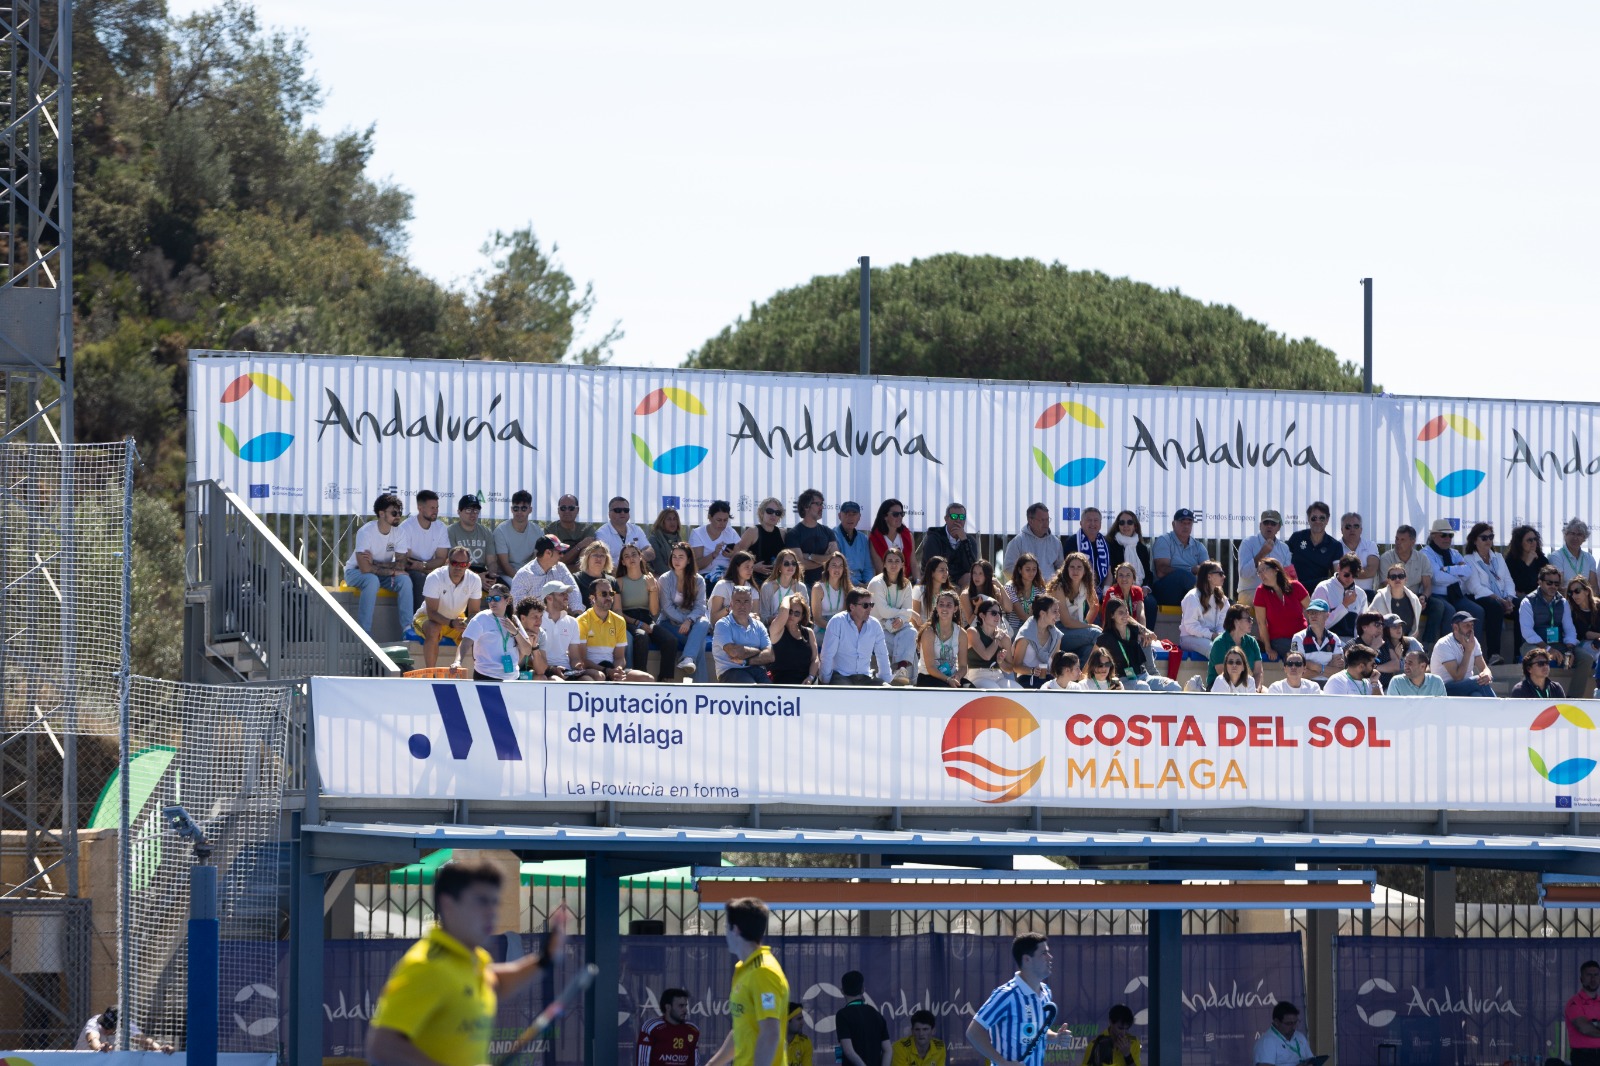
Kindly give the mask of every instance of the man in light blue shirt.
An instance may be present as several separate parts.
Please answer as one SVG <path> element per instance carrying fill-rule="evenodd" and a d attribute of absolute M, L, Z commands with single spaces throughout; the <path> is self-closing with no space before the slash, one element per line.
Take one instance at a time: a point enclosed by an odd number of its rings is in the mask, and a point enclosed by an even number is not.
<path fill-rule="evenodd" d="M 872 580 L 873 572 L 868 534 L 857 529 L 861 515 L 861 505 L 854 501 L 846 501 L 838 507 L 839 523 L 835 530 L 835 543 L 839 551 L 845 556 L 852 585 L 864 587 Z"/>
<path fill-rule="evenodd" d="M 1153 544 L 1151 555 L 1154 572 L 1154 591 L 1157 602 L 1163 606 L 1179 606 L 1187 592 L 1195 587 L 1194 570 L 1210 556 L 1206 547 L 1191 535 L 1195 521 L 1195 513 L 1187 508 L 1179 508 L 1173 515 L 1171 531 L 1157 538 Z"/>
<path fill-rule="evenodd" d="M 855 685 L 885 685 L 893 671 L 881 623 L 870 614 L 875 604 L 872 592 L 857 587 L 846 594 L 846 610 L 829 620 L 822 649 L 821 680 L 824 684 Z M 873 658 L 876 657 L 877 671 L 873 672 Z"/>
<path fill-rule="evenodd" d="M 1404 672 L 1395 676 L 1390 682 L 1387 692 L 1388 696 L 1448 696 L 1443 679 L 1429 672 L 1429 660 L 1425 653 L 1419 650 L 1407 651 L 1404 661 Z"/>
<path fill-rule="evenodd" d="M 1265 558 L 1273 558 L 1288 568 L 1292 562 L 1290 552 L 1285 541 L 1278 538 L 1282 525 L 1281 512 L 1275 509 L 1268 509 L 1261 512 L 1257 533 L 1245 538 L 1238 547 L 1238 585 L 1239 601 L 1249 604 L 1255 590 L 1261 583 L 1257 568 Z"/>
<path fill-rule="evenodd" d="M 719 681 L 727 683 L 763 684 L 771 683 L 766 668 L 774 659 L 769 632 L 758 616 L 751 614 L 756 593 L 750 586 L 741 585 L 734 588 L 730 595 L 730 613 L 718 621 L 714 629 L 712 644 L 713 657 Z"/>

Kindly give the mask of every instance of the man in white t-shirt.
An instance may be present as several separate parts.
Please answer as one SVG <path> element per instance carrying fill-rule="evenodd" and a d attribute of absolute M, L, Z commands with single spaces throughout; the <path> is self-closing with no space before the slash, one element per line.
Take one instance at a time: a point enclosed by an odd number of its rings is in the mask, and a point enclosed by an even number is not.
<path fill-rule="evenodd" d="M 568 613 L 568 596 L 577 586 L 558 580 L 553 580 L 544 585 L 545 616 L 541 626 L 547 663 L 569 680 L 585 680 L 585 672 L 572 670 L 571 648 L 583 644 L 576 619 Z"/>
<path fill-rule="evenodd" d="M 1313 1057 L 1308 1040 L 1297 1031 L 1300 1016 L 1298 1008 L 1290 1002 L 1282 1001 L 1275 1005 L 1272 1014 L 1272 1023 L 1257 1041 L 1253 1058 L 1256 1066 L 1298 1066 L 1311 1061 Z"/>
<path fill-rule="evenodd" d="M 346 586 L 358 593 L 357 620 L 360 627 L 370 634 L 379 590 L 384 587 L 395 592 L 399 605 L 399 618 L 402 629 L 412 614 L 415 597 L 413 586 L 404 570 L 404 560 L 397 549 L 397 526 L 403 513 L 399 498 L 384 492 L 374 502 L 375 520 L 362 526 L 356 533 L 354 549 L 346 564 L 344 579 Z"/>
<path fill-rule="evenodd" d="M 740 534 L 731 524 L 731 506 L 727 500 L 714 500 L 708 508 L 706 524 L 694 530 L 687 541 L 694 554 L 696 571 L 706 579 L 709 588 L 726 573 L 729 557 L 733 554 L 740 539 Z"/>
<path fill-rule="evenodd" d="M 1359 559 L 1360 565 L 1356 576 L 1358 586 L 1370 595 L 1375 589 L 1379 571 L 1379 555 L 1377 545 L 1363 530 L 1364 520 L 1360 514 L 1352 512 L 1341 516 L 1340 523 L 1341 541 L 1346 555 L 1353 554 Z"/>
<path fill-rule="evenodd" d="M 647 564 L 655 559 L 654 549 L 640 527 L 630 520 L 631 506 L 627 499 L 619 496 L 611 499 L 608 508 L 608 522 L 601 524 L 594 534 L 596 540 L 606 545 L 609 550 L 614 565 L 620 560 L 622 547 L 626 545 L 633 545 L 640 549 Z"/>
<path fill-rule="evenodd" d="M 447 525 L 438 516 L 440 499 L 435 491 L 424 489 L 416 494 L 417 512 L 402 523 L 397 531 L 396 551 L 405 553 L 405 569 L 413 584 L 414 602 L 420 600 L 428 575 L 445 564 L 450 548 L 450 539 Z"/>
<path fill-rule="evenodd" d="M 412 625 L 422 636 L 424 665 L 430 669 L 436 666 L 440 641 L 444 636 L 459 643 L 468 618 L 479 612 L 482 596 L 482 582 L 480 576 L 470 570 L 470 550 L 464 547 L 450 548 L 446 566 L 438 568 L 428 575 L 424 585 L 424 603 L 413 617 Z"/>
<path fill-rule="evenodd" d="M 1444 681 L 1447 694 L 1453 696 L 1495 698 L 1496 694 L 1492 686 L 1492 674 L 1485 662 L 1475 634 L 1476 619 L 1466 611 L 1459 611 L 1451 618 L 1451 632 L 1440 639 L 1434 646 L 1429 670 Z"/>
<path fill-rule="evenodd" d="M 1375 666 L 1376 654 L 1369 646 L 1356 642 L 1344 649 L 1345 668 L 1329 677 L 1324 682 L 1325 695 L 1383 696 L 1382 682 L 1377 678 Z"/>
<path fill-rule="evenodd" d="M 103 1012 L 88 1019 L 79 1034 L 75 1046 L 74 1051 L 108 1052 L 114 1049 L 118 1024 L 118 1011 L 116 1007 L 109 1007 Z M 174 1051 L 173 1045 L 163 1044 L 145 1035 L 131 1019 L 126 1027 L 129 1049 L 136 1051 L 156 1051 L 171 1055 Z"/>

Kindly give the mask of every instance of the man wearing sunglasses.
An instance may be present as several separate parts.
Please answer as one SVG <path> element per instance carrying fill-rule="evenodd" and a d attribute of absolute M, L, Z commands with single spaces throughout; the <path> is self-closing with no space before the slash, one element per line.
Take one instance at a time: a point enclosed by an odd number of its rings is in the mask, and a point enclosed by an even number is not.
<path fill-rule="evenodd" d="M 430 669 L 436 667 L 440 642 L 445 635 L 457 643 L 461 640 L 468 618 L 479 613 L 482 596 L 482 585 L 480 576 L 470 570 L 470 551 L 464 547 L 450 548 L 446 565 L 431 572 L 427 577 L 423 588 L 424 602 L 412 619 L 412 626 L 423 636 L 423 664 Z"/>
<path fill-rule="evenodd" d="M 1518 609 L 1519 627 L 1525 644 L 1546 649 L 1555 668 L 1571 667 L 1578 638 L 1573 624 L 1571 608 L 1561 593 L 1563 581 L 1561 569 L 1552 564 L 1541 568 L 1538 575 L 1538 587 L 1521 601 Z"/>
<path fill-rule="evenodd" d="M 971 571 L 977 559 L 976 539 L 967 532 L 966 524 L 968 516 L 966 506 L 954 501 L 945 509 L 943 525 L 932 527 L 926 532 L 917 554 L 918 573 L 924 560 L 938 556 L 944 557 L 948 564 L 951 583 L 964 590 L 969 585 Z"/>
<path fill-rule="evenodd" d="M 357 621 L 361 628 L 371 634 L 378 590 L 384 587 L 395 592 L 399 605 L 398 618 L 402 624 L 413 615 L 414 587 L 405 572 L 403 555 L 397 550 L 397 529 L 403 512 L 399 497 L 384 492 L 374 502 L 375 520 L 364 525 L 357 531 L 353 553 L 346 564 L 345 585 L 358 593 Z"/>
<path fill-rule="evenodd" d="M 607 546 L 614 564 L 621 558 L 622 548 L 628 544 L 639 548 L 647 564 L 655 560 L 655 550 L 641 528 L 630 520 L 631 504 L 625 497 L 614 497 L 609 501 L 608 508 L 609 521 L 597 529 L 594 539 Z"/>
<path fill-rule="evenodd" d="M 580 510 L 579 498 L 572 494 L 564 494 L 558 499 L 556 507 L 558 516 L 557 521 L 544 528 L 544 534 L 556 538 L 564 547 L 559 559 L 568 568 L 577 566 L 582 554 L 594 541 L 595 526 L 576 520 Z"/>

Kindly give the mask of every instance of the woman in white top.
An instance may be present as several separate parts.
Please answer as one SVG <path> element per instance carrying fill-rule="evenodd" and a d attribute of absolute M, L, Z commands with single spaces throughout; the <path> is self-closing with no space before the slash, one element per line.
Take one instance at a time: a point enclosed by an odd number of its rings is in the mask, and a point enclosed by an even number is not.
<path fill-rule="evenodd" d="M 817 641 L 820 645 L 824 639 L 827 623 L 833 616 L 843 611 L 845 597 L 851 588 L 848 559 L 836 549 L 825 560 L 822 577 L 811 590 L 810 604 Z"/>
<path fill-rule="evenodd" d="M 1561 571 L 1564 585 L 1576 578 L 1581 577 L 1588 581 L 1592 587 L 1600 587 L 1600 579 L 1597 579 L 1595 558 L 1582 548 L 1590 533 L 1589 525 L 1575 516 L 1563 528 L 1564 547 L 1548 554 L 1549 561 Z"/>
<path fill-rule="evenodd" d="M 1011 671 L 1012 640 L 1002 621 L 1003 613 L 999 603 L 988 597 L 979 597 L 974 610 L 974 623 L 968 630 L 967 678 L 978 688 L 1008 688 L 1017 686 Z"/>
<path fill-rule="evenodd" d="M 469 620 L 463 632 L 452 667 L 460 672 L 464 663 L 471 663 L 473 680 L 503 682 L 517 679 L 522 658 L 532 652 L 534 643 L 510 609 L 510 590 L 504 583 L 496 583 L 484 596 L 484 607 Z"/>
<path fill-rule="evenodd" d="M 743 585 L 755 588 L 757 583 L 754 570 L 755 562 L 754 556 L 746 551 L 737 551 L 730 557 L 724 577 L 715 584 L 710 597 L 708 622 L 713 629 L 718 621 L 730 612 L 731 595 L 733 588 Z"/>
<path fill-rule="evenodd" d="M 1059 572 L 1047 589 L 1056 600 L 1060 615 L 1058 626 L 1062 633 L 1061 648 L 1082 655 L 1099 640 L 1102 630 L 1092 622 L 1099 615 L 1099 602 L 1091 563 L 1086 554 L 1074 551 L 1065 556 Z"/>
<path fill-rule="evenodd" d="M 1120 680 L 1116 675 L 1114 663 L 1110 654 L 1105 648 L 1097 646 L 1091 651 L 1084 670 L 1084 678 L 1076 684 L 1080 691 L 1103 690 L 1122 691 L 1123 687 Z"/>
<path fill-rule="evenodd" d="M 1041 691 L 1058 691 L 1077 690 L 1082 679 L 1082 671 L 1078 657 L 1075 653 L 1058 650 L 1052 658 L 1051 669 L 1054 677 L 1042 687 Z"/>
<path fill-rule="evenodd" d="M 1059 610 L 1053 597 L 1041 592 L 1033 598 L 1031 617 L 1020 629 L 1013 643 L 1012 669 L 1021 685 L 1028 688 L 1040 688 L 1049 676 L 1049 664 L 1054 653 L 1060 647 L 1061 635 L 1056 623 L 1059 619 Z"/>
<path fill-rule="evenodd" d="M 658 581 L 660 614 L 657 622 L 676 632 L 681 650 L 678 672 L 680 678 L 694 677 L 706 653 L 708 632 L 706 586 L 696 571 L 696 553 L 687 543 L 680 542 L 671 548 L 668 557 L 668 568 Z"/>
<path fill-rule="evenodd" d="M 1223 589 L 1225 575 L 1222 566 L 1214 560 L 1206 560 L 1195 569 L 1196 587 L 1185 594 L 1181 602 L 1180 645 L 1183 650 L 1208 658 L 1213 645 L 1225 629 L 1225 618 L 1230 602 Z"/>
<path fill-rule="evenodd" d="M 1236 649 L 1227 652 L 1211 688 L 1212 693 L 1243 694 L 1255 694 L 1259 692 L 1255 678 L 1250 672 L 1243 652 Z"/>
<path fill-rule="evenodd" d="M 1269 694 L 1308 695 L 1319 696 L 1323 694 L 1322 689 L 1314 682 L 1305 677 L 1306 658 L 1299 652 L 1291 651 L 1282 659 L 1286 677 L 1273 683 L 1265 690 Z"/>
<path fill-rule="evenodd" d="M 762 583 L 760 594 L 759 612 L 762 621 L 769 624 L 776 615 L 780 605 L 789 595 L 798 594 L 809 599 L 808 589 L 800 577 L 802 573 L 798 556 L 794 550 L 785 548 L 776 554 L 771 575 Z"/>
<path fill-rule="evenodd" d="M 959 624 L 959 599 L 954 590 L 946 589 L 938 594 L 935 604 L 933 618 L 924 625 L 919 641 L 921 653 L 922 671 L 915 682 L 918 687 L 974 687 L 966 680 L 967 664 L 967 633 Z"/>
<path fill-rule="evenodd" d="M 908 684 L 916 673 L 915 660 L 918 635 L 922 620 L 915 607 L 915 590 L 907 575 L 904 555 L 900 546 L 891 544 L 882 557 L 882 572 L 872 579 L 868 587 L 873 597 L 872 615 L 879 619 L 884 631 L 890 658 L 894 668 L 894 684 Z"/>
<path fill-rule="evenodd" d="M 1519 604 L 1515 586 L 1503 556 L 1493 550 L 1494 530 L 1488 522 L 1478 522 L 1471 527 L 1463 552 L 1471 570 L 1464 584 L 1468 594 L 1484 609 L 1486 633 L 1481 634 L 1484 646 L 1492 660 L 1498 658 L 1506 619 L 1510 617 L 1516 625 Z"/>

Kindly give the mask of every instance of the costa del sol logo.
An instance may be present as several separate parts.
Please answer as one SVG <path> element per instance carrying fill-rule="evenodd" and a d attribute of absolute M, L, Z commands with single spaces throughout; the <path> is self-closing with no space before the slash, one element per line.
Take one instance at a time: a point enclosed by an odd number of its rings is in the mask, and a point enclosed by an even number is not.
<path fill-rule="evenodd" d="M 1550 767 L 1536 749 L 1530 745 L 1528 752 L 1530 762 L 1542 778 L 1555 785 L 1570 786 L 1582 781 L 1594 771 L 1597 764 L 1595 759 L 1583 757 L 1567 758 Z M 1586 712 L 1573 704 L 1553 704 L 1539 713 L 1530 726 L 1530 730 L 1537 733 L 1547 730 L 1563 721 L 1580 730 L 1593 731 L 1596 725 Z"/>
<path fill-rule="evenodd" d="M 984 696 L 964 704 L 948 722 L 942 737 L 942 757 L 947 775 L 971 785 L 979 794 L 977 798 L 983 803 L 1005 803 L 1025 795 L 1037 782 L 1043 771 L 1045 758 L 1039 753 L 1039 722 L 1029 711 L 1013 700 L 998 696 Z"/>
<path fill-rule="evenodd" d="M 636 430 L 632 435 L 634 450 L 642 462 L 656 473 L 672 476 L 684 474 L 696 468 L 707 457 L 708 449 L 698 444 L 681 444 L 657 454 Z M 634 411 L 635 417 L 642 418 L 654 415 L 670 404 L 691 415 L 704 416 L 708 413 L 702 402 L 688 390 L 674 387 L 665 387 L 653 390 L 640 401 Z"/>
<path fill-rule="evenodd" d="M 1486 478 L 1486 472 L 1478 469 L 1463 468 L 1438 477 L 1421 456 L 1414 458 L 1415 467 L 1426 488 L 1445 498 L 1457 498 L 1465 496 L 1476 490 Z M 1481 442 L 1485 440 L 1485 434 L 1473 421 L 1462 415 L 1447 414 L 1437 416 L 1428 421 L 1417 434 L 1416 439 L 1420 445 L 1435 441 L 1449 431 L 1468 441 Z"/>
<path fill-rule="evenodd" d="M 1072 401 L 1060 401 L 1049 406 L 1039 415 L 1034 424 L 1035 440 L 1032 450 L 1035 462 L 1046 478 L 1063 487 L 1078 487 L 1093 481 L 1107 465 L 1103 458 L 1091 456 L 1068 459 L 1058 464 L 1051 454 L 1038 444 L 1051 442 L 1060 435 L 1055 433 L 1041 439 L 1041 432 L 1052 430 L 1065 420 L 1070 419 L 1092 430 L 1104 430 L 1106 424 L 1097 412 L 1083 404 Z"/>
<path fill-rule="evenodd" d="M 218 421 L 218 432 L 225 444 L 235 456 L 248 463 L 263 463 L 272 461 L 284 454 L 294 441 L 293 434 L 280 431 L 269 431 L 252 436 L 242 442 L 235 430 L 225 422 Z M 271 400 L 284 403 L 293 402 L 295 397 L 285 383 L 275 376 L 261 372 L 250 372 L 240 376 L 230 383 L 220 399 L 223 405 L 236 404 L 256 392 Z"/>

